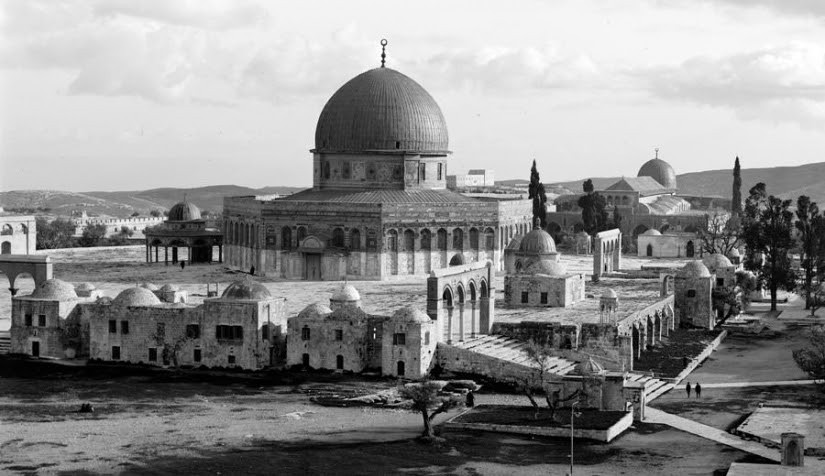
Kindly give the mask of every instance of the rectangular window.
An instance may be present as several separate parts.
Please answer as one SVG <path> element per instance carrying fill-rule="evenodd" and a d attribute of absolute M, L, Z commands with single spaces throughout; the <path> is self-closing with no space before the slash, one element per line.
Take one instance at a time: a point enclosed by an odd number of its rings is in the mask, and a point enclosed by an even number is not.
<path fill-rule="evenodd" d="M 430 343 L 430 332 L 428 331 L 425 332 L 424 341 L 424 345 L 429 345 Z"/>
<path fill-rule="evenodd" d="M 201 362 L 202 357 L 201 350 L 202 349 L 194 349 L 193 354 L 193 358 L 194 362 Z"/>
<path fill-rule="evenodd" d="M 157 360 L 157 349 L 155 348 L 149 348 L 148 351 L 148 360 L 151 362 L 156 362 Z"/>
<path fill-rule="evenodd" d="M 546 292 L 541 292 L 540 297 L 540 303 L 543 304 L 547 304 L 548 302 L 548 293 Z"/>
<path fill-rule="evenodd" d="M 301 339 L 305 341 L 308 340 L 310 340 L 310 330 L 308 327 L 304 327 L 301 331 Z"/>
<path fill-rule="evenodd" d="M 243 330 L 242 326 L 216 325 L 216 339 L 223 340 L 243 340 Z"/>
<path fill-rule="evenodd" d="M 33 316 L 30 314 L 26 314 L 25 317 L 25 326 L 30 327 L 33 325 Z"/>
<path fill-rule="evenodd" d="M 521 303 L 528 303 L 529 293 L 527 292 L 522 292 L 521 295 Z"/>
<path fill-rule="evenodd" d="M 38 326 L 41 327 L 46 327 L 46 315 L 44 314 L 39 314 L 38 317 Z"/>
<path fill-rule="evenodd" d="M 111 351 L 111 356 L 112 360 L 120 360 L 120 347 L 118 346 L 112 346 Z"/>
<path fill-rule="evenodd" d="M 156 330 L 157 338 L 162 340 L 165 339 L 165 323 L 157 323 Z"/>
<path fill-rule="evenodd" d="M 262 340 L 269 340 L 270 338 L 269 325 L 264 325 L 261 329 L 262 336 Z"/>
<path fill-rule="evenodd" d="M 437 174 L 437 178 L 438 180 L 442 180 L 443 178 L 443 165 L 442 163 L 438 163 Z"/>
<path fill-rule="evenodd" d="M 232 365 L 234 365 L 236 361 L 235 356 L 233 355 L 229 355 L 228 358 L 228 363 Z"/>
<path fill-rule="evenodd" d="M 688 298 L 692 298 L 696 296 L 696 291 L 692 289 L 687 291 L 687 296 Z"/>
<path fill-rule="evenodd" d="M 335 340 L 338 341 L 342 341 L 343 339 L 343 330 L 341 329 L 336 329 L 335 332 Z"/>
<path fill-rule="evenodd" d="M 199 325 L 197 324 L 188 324 L 186 327 L 186 334 L 187 338 L 197 339 L 200 338 L 200 332 Z"/>
<path fill-rule="evenodd" d="M 717 278 L 716 281 L 716 286 L 722 287 L 723 285 L 724 287 L 724 278 Z"/>
<path fill-rule="evenodd" d="M 393 345 L 405 345 L 406 335 L 405 333 L 394 333 L 393 336 Z"/>
<path fill-rule="evenodd" d="M 117 333 L 117 321 L 115 320 L 109 320 L 108 323 L 109 329 L 109 333 Z"/>
<path fill-rule="evenodd" d="M 121 321 L 121 334 L 129 334 L 129 322 L 127 321 Z"/>

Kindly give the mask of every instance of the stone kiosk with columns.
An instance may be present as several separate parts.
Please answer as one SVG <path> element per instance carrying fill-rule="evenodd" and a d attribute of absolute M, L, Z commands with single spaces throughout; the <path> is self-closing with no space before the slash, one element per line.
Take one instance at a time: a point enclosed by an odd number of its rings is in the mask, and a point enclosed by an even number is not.
<path fill-rule="evenodd" d="M 528 199 L 505 200 L 472 198 L 446 189 L 449 148 L 446 122 L 436 101 L 424 88 L 403 73 L 384 67 L 383 60 L 381 66 L 354 77 L 335 92 L 322 110 L 317 123 L 312 158 L 313 188 L 283 197 L 225 197 L 223 214 L 227 264 L 245 271 L 254 265 L 261 275 L 307 280 L 386 279 L 398 275 L 422 275 L 454 265 L 491 260 L 500 269 L 503 250 L 515 234 L 528 232 L 533 206 Z"/>
<path fill-rule="evenodd" d="M 488 334 L 494 322 L 495 299 L 493 263 L 489 262 L 483 263 L 476 263 L 432 271 L 427 281 L 427 314 L 437 323 L 440 340 L 449 344 L 455 341 L 461 342 L 468 338 L 474 338 L 479 334 Z"/>
<path fill-rule="evenodd" d="M 223 233 L 219 230 L 207 226 L 206 220 L 202 219 L 200 209 L 190 202 L 185 200 L 171 207 L 167 220 L 163 224 L 144 229 L 146 252 L 146 261 L 150 263 L 160 261 L 160 255 L 159 248 L 163 248 L 163 261 L 167 264 L 185 260 L 191 263 L 210 263 L 215 261 L 214 248 L 218 249 L 217 262 L 223 262 Z M 180 251 L 185 251 L 185 257 Z M 171 247 L 171 257 L 169 252 Z"/>

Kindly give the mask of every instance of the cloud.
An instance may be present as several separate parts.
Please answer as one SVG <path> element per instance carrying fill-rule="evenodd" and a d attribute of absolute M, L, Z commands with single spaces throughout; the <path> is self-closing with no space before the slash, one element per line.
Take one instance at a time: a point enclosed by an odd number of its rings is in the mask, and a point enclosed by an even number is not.
<path fill-rule="evenodd" d="M 106 0 L 97 2 L 93 8 L 95 14 L 102 17 L 123 16 L 145 19 L 173 25 L 189 26 L 207 29 L 224 30 L 241 28 L 260 27 L 267 25 L 270 18 L 269 13 L 264 7 L 247 1 L 231 0 L 139 0 Z"/>
<path fill-rule="evenodd" d="M 809 15 L 819 17 L 825 17 L 825 3 L 821 0 L 714 0 L 713 4 L 724 3 L 739 7 L 749 7 L 747 8 L 757 7 L 766 8 L 783 14 L 802 15 Z"/>
<path fill-rule="evenodd" d="M 825 46 L 803 43 L 794 43 L 786 45 L 766 48 L 755 51 L 714 58 L 705 56 L 691 58 L 678 65 L 638 69 L 630 73 L 645 83 L 654 95 L 668 99 L 682 100 L 705 105 L 733 109 L 741 118 L 771 122 L 795 122 L 806 127 L 820 127 L 825 115 Z"/>

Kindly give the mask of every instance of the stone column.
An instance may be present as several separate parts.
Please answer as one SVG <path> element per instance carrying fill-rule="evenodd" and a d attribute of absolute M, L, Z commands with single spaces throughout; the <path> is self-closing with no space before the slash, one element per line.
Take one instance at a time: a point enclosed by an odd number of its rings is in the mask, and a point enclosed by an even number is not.
<path fill-rule="evenodd" d="M 464 315 L 465 305 L 464 301 L 458 304 L 459 314 L 459 342 L 463 342 L 465 333 L 464 324 L 465 317 Z"/>

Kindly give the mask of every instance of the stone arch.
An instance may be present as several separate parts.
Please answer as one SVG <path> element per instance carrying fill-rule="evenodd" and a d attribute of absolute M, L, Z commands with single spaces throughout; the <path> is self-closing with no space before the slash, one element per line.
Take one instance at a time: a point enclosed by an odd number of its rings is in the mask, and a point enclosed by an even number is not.
<path fill-rule="evenodd" d="M 489 291 L 488 290 L 488 286 L 486 280 L 482 279 L 480 282 L 480 295 L 481 299 L 489 297 L 488 295 Z"/>
<path fill-rule="evenodd" d="M 463 250 L 464 244 L 464 231 L 460 228 L 455 228 L 453 231 L 453 250 Z"/>
<path fill-rule="evenodd" d="M 20 224 L 20 229 L 23 234 L 28 234 L 28 228 L 26 224 Z"/>
<path fill-rule="evenodd" d="M 694 242 L 695 241 L 691 240 L 687 242 L 686 247 L 686 257 L 691 258 L 695 256 L 695 247 Z"/>
<path fill-rule="evenodd" d="M 479 238 L 479 232 L 477 228 L 473 227 L 469 231 L 470 249 L 475 251 L 480 249 Z"/>
<path fill-rule="evenodd" d="M 398 251 L 398 235 L 397 230 L 391 229 L 386 232 L 386 246 L 387 250 L 392 251 Z"/>
<path fill-rule="evenodd" d="M 415 235 L 414 231 L 410 229 L 405 229 L 403 236 L 403 240 L 404 250 L 409 252 L 414 251 L 415 247 Z"/>
<path fill-rule="evenodd" d="M 453 307 L 453 294 L 452 290 L 450 286 L 445 286 L 443 291 L 442 294 L 442 299 L 446 308 L 451 308 Z"/>
<path fill-rule="evenodd" d="M 0 235 L 13 235 L 14 233 L 12 225 L 8 224 L 4 224 L 0 230 Z"/>
<path fill-rule="evenodd" d="M 450 259 L 449 266 L 457 266 L 465 264 L 463 255 L 461 253 L 457 253 Z"/>
<path fill-rule="evenodd" d="M 420 231 L 420 249 L 429 251 L 431 248 L 431 231 L 425 228 Z"/>
<path fill-rule="evenodd" d="M 642 224 L 638 224 L 633 230 L 633 236 L 635 237 L 642 234 L 648 230 L 649 229 L 646 225 Z"/>
<path fill-rule="evenodd" d="M 307 236 L 308 232 L 307 227 L 303 226 L 298 226 L 296 230 L 296 240 L 299 246 Z"/>
<path fill-rule="evenodd" d="M 673 276 L 669 274 L 665 274 L 662 278 L 660 290 L 660 296 L 662 297 L 667 296 L 673 293 L 674 280 Z"/>
<path fill-rule="evenodd" d="M 281 250 L 288 250 L 292 249 L 292 229 L 288 226 L 284 226 L 281 230 Z M 297 244 L 300 246 L 300 242 Z"/>
<path fill-rule="evenodd" d="M 491 251 L 495 249 L 495 230 L 491 227 L 487 227 L 484 232 L 485 238 L 485 249 Z"/>
<path fill-rule="evenodd" d="M 332 232 L 332 247 L 339 248 L 343 248 L 345 243 L 344 232 L 341 227 L 335 227 Z"/>
<path fill-rule="evenodd" d="M 477 291 L 475 283 L 473 280 L 470 280 L 468 284 L 469 293 L 470 297 L 470 301 L 474 301 L 473 302 L 477 300 Z"/>
<path fill-rule="evenodd" d="M 440 251 L 447 251 L 447 231 L 443 228 L 439 228 L 436 233 L 437 237 L 437 249 Z"/>
<path fill-rule="evenodd" d="M 460 304 L 464 304 L 465 300 L 465 295 L 464 288 L 462 284 L 457 285 L 457 293 L 458 303 Z"/>

